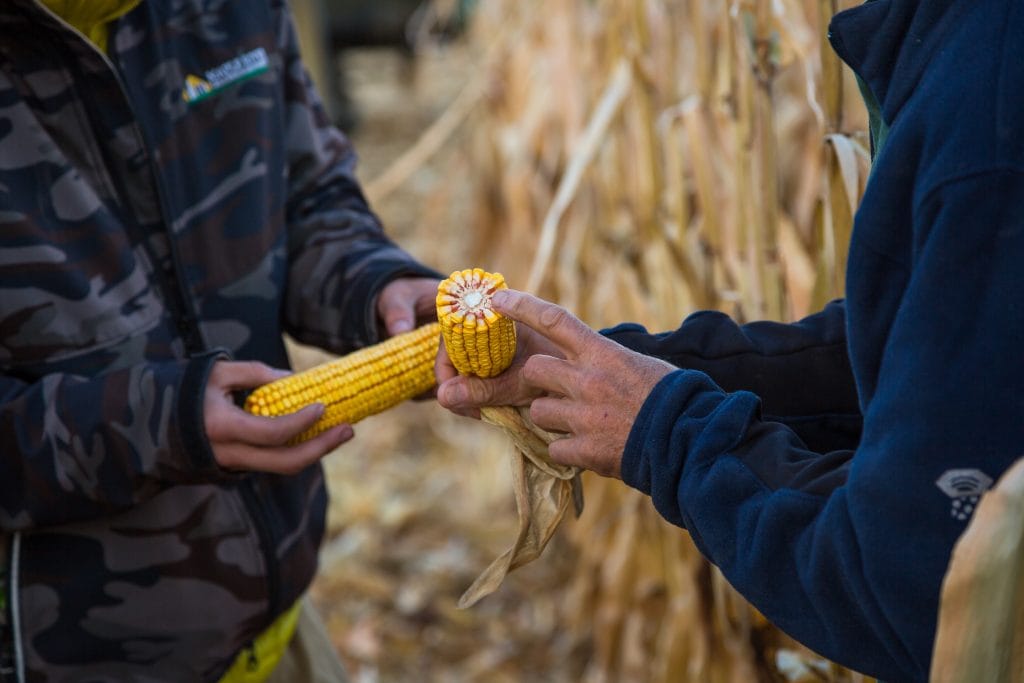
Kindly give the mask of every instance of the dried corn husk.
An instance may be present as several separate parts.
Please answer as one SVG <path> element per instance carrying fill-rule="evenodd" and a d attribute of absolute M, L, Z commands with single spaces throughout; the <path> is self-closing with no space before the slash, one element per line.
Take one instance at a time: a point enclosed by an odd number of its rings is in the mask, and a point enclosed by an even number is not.
<path fill-rule="evenodd" d="M 512 482 L 517 511 L 517 535 L 512 545 L 489 565 L 459 599 L 459 607 L 468 607 L 496 590 L 509 572 L 538 558 L 550 540 L 571 502 L 577 516 L 582 512 L 583 496 L 578 468 L 557 464 L 549 458 L 547 446 L 559 436 L 533 425 L 525 409 L 509 407 L 483 408 L 481 412 L 483 421 L 498 426 L 511 439 L 513 447 L 509 451 Z"/>

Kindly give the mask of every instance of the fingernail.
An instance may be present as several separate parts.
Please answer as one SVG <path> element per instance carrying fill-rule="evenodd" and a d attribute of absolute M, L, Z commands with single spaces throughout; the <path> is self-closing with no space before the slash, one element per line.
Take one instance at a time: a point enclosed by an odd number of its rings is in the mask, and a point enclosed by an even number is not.
<path fill-rule="evenodd" d="M 467 394 L 465 387 L 458 385 L 445 387 L 445 401 L 452 406 L 457 406 L 466 400 Z"/>
<path fill-rule="evenodd" d="M 392 334 L 398 334 L 410 331 L 413 327 L 412 322 L 407 319 L 402 319 L 396 321 L 392 323 Z"/>
<path fill-rule="evenodd" d="M 492 303 L 496 306 L 503 306 L 507 301 L 508 296 L 508 292 L 506 291 L 499 290 L 492 295 Z"/>

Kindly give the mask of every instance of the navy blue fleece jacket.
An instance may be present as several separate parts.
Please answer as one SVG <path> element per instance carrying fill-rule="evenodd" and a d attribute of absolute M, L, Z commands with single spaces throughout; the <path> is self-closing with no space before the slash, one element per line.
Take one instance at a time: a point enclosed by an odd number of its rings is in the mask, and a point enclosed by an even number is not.
<path fill-rule="evenodd" d="M 836 15 L 830 27 L 831 44 L 871 89 L 889 129 L 857 215 L 849 253 L 846 299 L 797 324 L 756 323 L 739 327 L 718 313 L 695 313 L 675 332 L 652 336 L 636 325 L 622 325 L 607 334 L 630 348 L 667 359 L 683 369 L 664 378 L 646 400 L 628 440 L 621 465 L 625 482 L 649 494 L 662 516 L 685 529 L 734 586 L 777 625 L 821 654 L 859 671 L 891 681 L 927 680 L 942 580 L 953 545 L 966 526 L 980 493 L 1024 453 L 1024 135 L 1024 3 L 1016 0 L 877 0 Z"/>

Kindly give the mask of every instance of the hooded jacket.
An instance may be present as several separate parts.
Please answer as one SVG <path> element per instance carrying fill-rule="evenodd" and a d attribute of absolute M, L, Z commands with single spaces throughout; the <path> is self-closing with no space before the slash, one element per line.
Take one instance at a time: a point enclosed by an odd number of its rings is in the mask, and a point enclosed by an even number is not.
<path fill-rule="evenodd" d="M 208 371 L 218 357 L 288 366 L 282 333 L 340 354 L 378 340 L 374 297 L 386 282 L 405 275 L 437 276 L 389 241 L 358 190 L 351 145 L 327 120 L 306 75 L 284 2 L 146 1 L 109 26 L 107 54 L 33 0 L 0 2 L 0 541 L 6 574 L 2 645 L 20 681 L 216 681 L 238 652 L 304 592 L 316 569 L 327 498 L 319 465 L 291 477 L 227 473 L 217 467 L 203 431 L 202 402 Z"/>
<path fill-rule="evenodd" d="M 666 376 L 646 399 L 625 447 L 621 472 L 627 483 L 650 495 L 664 518 L 687 529 L 698 547 L 763 614 L 798 640 L 839 663 L 887 681 L 927 681 L 942 582 L 952 550 L 983 493 L 1024 451 L 1024 293 L 1020 274 L 1024 256 L 1024 94 L 1024 5 L 1016 0 L 876 0 L 836 15 L 830 27 L 831 44 L 867 86 L 888 129 L 855 220 L 847 264 L 846 298 L 799 323 L 736 325 L 717 313 L 695 313 L 671 334 L 651 335 L 631 324 L 607 332 L 626 346 L 670 360 L 683 369 Z"/>

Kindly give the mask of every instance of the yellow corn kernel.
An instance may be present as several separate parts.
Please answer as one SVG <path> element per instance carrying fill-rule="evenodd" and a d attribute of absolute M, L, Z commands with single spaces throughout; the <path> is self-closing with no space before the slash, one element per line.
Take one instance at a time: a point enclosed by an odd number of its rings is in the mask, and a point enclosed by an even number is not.
<path fill-rule="evenodd" d="M 448 279 L 440 283 L 436 300 L 438 317 L 446 349 L 454 367 L 461 373 L 485 377 L 493 377 L 506 369 L 511 363 L 515 354 L 516 336 L 514 321 L 494 311 L 491 305 L 491 297 L 497 290 L 508 288 L 500 273 L 489 273 L 477 268 L 453 272 Z"/>
<path fill-rule="evenodd" d="M 338 424 L 344 423 L 353 424 L 366 417 L 381 412 L 427 391 L 435 385 L 434 362 L 439 346 L 439 324 L 431 323 L 410 332 L 398 335 L 380 343 L 259 387 L 248 396 L 244 406 L 248 412 L 263 416 L 278 416 L 294 412 L 310 404 L 319 402 L 325 405 L 324 414 L 311 428 L 296 438 L 296 442 L 308 439 Z"/>

